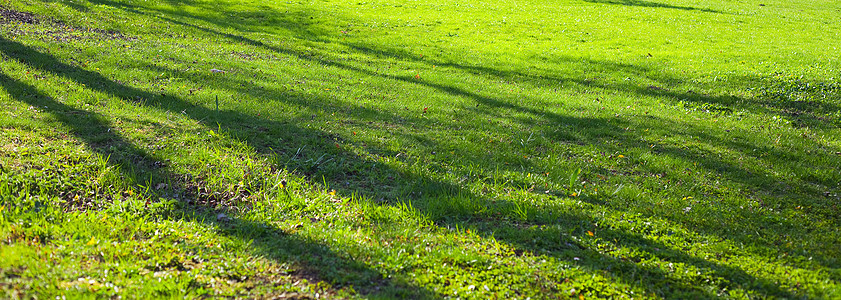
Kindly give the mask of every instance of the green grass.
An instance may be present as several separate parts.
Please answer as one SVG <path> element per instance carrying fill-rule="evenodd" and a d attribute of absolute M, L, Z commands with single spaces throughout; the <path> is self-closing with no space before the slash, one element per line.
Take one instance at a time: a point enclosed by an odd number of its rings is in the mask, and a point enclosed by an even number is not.
<path fill-rule="evenodd" d="M 109 1 L 10 0 L 0 5 L 0 298 L 198 297 L 303 298 L 841 298 L 841 112 L 840 5 L 837 1 L 599 0 L 458 2 L 454 1 Z"/>

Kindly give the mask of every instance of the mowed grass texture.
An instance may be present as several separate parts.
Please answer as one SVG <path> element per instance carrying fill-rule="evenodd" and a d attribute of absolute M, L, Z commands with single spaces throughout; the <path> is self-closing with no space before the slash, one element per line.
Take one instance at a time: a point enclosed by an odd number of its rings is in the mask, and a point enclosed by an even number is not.
<path fill-rule="evenodd" d="M 10 0 L 0 6 L 0 298 L 189 297 L 290 298 L 672 298 L 841 298 L 841 210 L 841 60 L 841 3 L 834 1 L 671 1 L 667 0 L 485 1 L 109 1 L 58 1 Z"/>

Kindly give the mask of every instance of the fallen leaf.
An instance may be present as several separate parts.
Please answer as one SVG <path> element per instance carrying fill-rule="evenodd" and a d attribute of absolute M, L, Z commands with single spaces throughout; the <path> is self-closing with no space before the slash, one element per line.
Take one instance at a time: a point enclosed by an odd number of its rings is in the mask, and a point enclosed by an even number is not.
<path fill-rule="evenodd" d="M 587 234 L 590 236 L 594 236 L 594 233 L 591 231 L 587 231 Z"/>

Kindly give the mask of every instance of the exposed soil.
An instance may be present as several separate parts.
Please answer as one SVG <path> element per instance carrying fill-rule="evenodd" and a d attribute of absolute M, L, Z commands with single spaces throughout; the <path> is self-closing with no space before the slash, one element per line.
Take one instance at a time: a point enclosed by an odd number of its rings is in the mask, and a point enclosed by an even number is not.
<path fill-rule="evenodd" d="M 193 210 L 225 212 L 251 209 L 255 199 L 248 190 L 243 187 L 238 188 L 232 191 L 219 191 L 212 189 L 203 181 L 193 181 L 191 176 L 175 176 L 170 184 L 159 183 L 151 188 L 150 192 L 140 197 L 147 199 L 147 206 L 153 203 L 158 196 L 180 200 L 185 206 L 184 208 Z M 86 192 L 73 190 L 61 191 L 58 196 L 63 200 L 64 211 L 75 211 L 102 210 L 114 201 L 122 201 L 131 197 L 134 192 L 126 190 L 112 196 L 113 191 L 90 191 Z"/>
<path fill-rule="evenodd" d="M 44 23 L 49 25 L 47 31 L 38 31 L 38 34 L 51 40 L 65 42 L 71 40 L 76 40 L 95 37 L 96 38 L 103 38 L 113 40 L 117 39 L 122 40 L 136 40 L 136 38 L 129 37 L 118 31 L 93 28 L 88 28 L 70 25 L 58 20 L 47 18 L 42 18 L 32 13 L 13 10 L 6 7 L 0 6 L 0 24 L 11 24 L 13 23 L 34 25 Z M 19 29 L 13 31 L 19 35 L 23 35 L 28 34 L 27 31 Z"/>
<path fill-rule="evenodd" d="M 16 22 L 30 24 L 38 24 L 40 21 L 33 14 L 25 12 L 21 12 L 13 10 L 0 6 L 0 23 L 9 23 Z"/>

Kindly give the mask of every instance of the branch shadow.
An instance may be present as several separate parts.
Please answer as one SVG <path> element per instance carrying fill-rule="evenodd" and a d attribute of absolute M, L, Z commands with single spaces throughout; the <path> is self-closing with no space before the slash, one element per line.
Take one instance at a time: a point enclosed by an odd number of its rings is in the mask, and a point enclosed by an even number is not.
<path fill-rule="evenodd" d="M 478 65 L 473 65 L 427 57 L 398 48 L 379 45 L 375 46 L 363 43 L 342 41 L 342 45 L 373 57 L 389 59 L 420 64 L 447 67 L 498 80 L 520 80 L 534 87 L 549 86 L 556 84 L 572 84 L 578 87 L 620 92 L 656 98 L 674 104 L 680 104 L 688 108 L 707 111 L 723 115 L 728 115 L 738 111 L 743 111 L 770 116 L 777 115 L 790 117 L 793 121 L 793 126 L 829 129 L 841 127 L 841 121 L 824 116 L 841 110 L 841 106 L 831 100 L 841 98 L 841 85 L 838 81 L 825 83 L 812 83 L 781 73 L 776 73 L 769 76 L 740 76 L 729 79 L 725 84 L 732 87 L 743 88 L 755 92 L 753 97 L 747 97 L 728 95 L 712 95 L 690 90 L 683 91 L 671 87 L 683 82 L 679 78 L 651 68 L 630 63 L 621 63 L 573 57 L 552 57 L 540 56 L 533 58 L 540 63 L 530 63 L 529 72 Z M 601 74 L 620 74 L 623 78 L 634 79 L 616 82 L 607 81 L 601 78 Z M 570 74 L 558 73 L 552 66 L 576 66 L 565 69 L 583 70 L 578 73 Z M 698 89 L 710 89 L 708 85 L 698 83 Z M 649 81 L 655 83 L 642 85 L 635 81 Z"/>
<path fill-rule="evenodd" d="M 680 6 L 657 2 L 652 1 L 636 0 L 583 0 L 587 2 L 603 4 L 614 5 L 637 7 L 662 8 L 683 10 L 690 11 L 698 11 L 712 13 L 723 13 L 720 11 L 707 8 L 698 8 L 687 6 Z"/>
<path fill-rule="evenodd" d="M 382 48 L 375 49 L 348 43 L 343 44 L 363 53 L 402 61 L 450 67 L 498 79 L 521 78 L 529 79 L 536 85 L 558 82 L 568 82 L 584 87 L 629 93 L 661 99 L 674 103 L 681 101 L 721 107 L 728 111 L 744 110 L 767 115 L 783 113 L 787 111 L 801 111 L 803 103 L 780 101 L 774 102 L 764 99 L 749 99 L 726 95 L 708 95 L 687 91 L 680 91 L 662 87 L 681 80 L 648 68 L 630 64 L 568 58 L 549 58 L 555 64 L 578 64 L 594 73 L 617 73 L 636 78 L 645 78 L 659 83 L 663 86 L 642 86 L 629 82 L 604 82 L 597 79 L 569 76 L 551 75 L 551 70 L 538 71 L 531 74 L 509 70 L 502 70 L 480 66 L 467 66 L 451 62 L 422 59 L 417 55 L 396 49 Z M 212 34 L 223 35 L 233 40 L 244 42 L 254 46 L 332 67 L 352 71 L 360 75 L 389 78 L 409 84 L 427 87 L 454 96 L 475 100 L 480 107 L 468 109 L 490 116 L 500 116 L 499 109 L 528 113 L 535 119 L 544 120 L 551 124 L 574 124 L 578 126 L 592 122 L 588 120 L 577 121 L 554 114 L 532 108 L 516 105 L 494 97 L 487 96 L 454 86 L 450 86 L 409 76 L 396 76 L 340 62 L 270 45 L 242 36 L 220 33 L 211 29 L 170 19 L 164 19 Z M 766 191 L 774 195 L 780 186 L 774 179 L 763 179 L 772 173 L 767 170 L 748 170 L 743 167 L 732 165 L 705 152 L 688 153 L 685 149 L 669 148 L 658 153 L 691 161 L 698 161 L 710 171 L 725 174 L 750 190 Z M 590 128 L 582 131 L 592 134 L 571 134 L 554 135 L 556 139 L 577 141 L 581 143 L 592 144 L 605 137 L 601 135 L 632 125 L 641 128 L 670 128 L 678 124 L 664 124 L 662 120 L 645 119 L 637 122 L 629 122 L 620 126 Z M 744 141 L 726 140 L 706 133 L 700 128 L 687 128 L 689 134 L 724 145 L 728 148 L 746 156 L 753 156 L 756 147 Z M 762 149 L 771 155 L 756 157 L 768 164 L 797 164 L 791 155 L 777 149 Z M 805 198 L 786 202 L 787 208 L 829 201 L 805 181 L 788 183 L 807 189 L 806 195 L 816 195 L 820 201 L 812 203 Z M 633 135 L 613 135 L 624 143 L 638 149 L 645 149 L 649 146 Z M 735 83 L 742 86 L 763 86 L 762 78 L 741 78 Z M 815 111 L 822 112 L 838 110 L 838 106 L 830 102 L 822 103 Z M 819 179 L 817 183 L 830 187 L 833 180 Z M 823 218 L 838 219 L 830 213 L 816 212 Z M 831 123 L 822 121 L 814 125 L 832 129 Z M 758 243 L 746 234 L 741 236 L 746 243 Z M 775 248 L 779 245 L 760 242 L 759 246 Z M 607 150 L 623 150 L 617 147 L 602 146 Z M 832 159 L 831 155 L 821 154 L 827 159 Z M 460 124 L 450 123 L 445 126 L 456 126 Z M 706 230 L 709 234 L 715 230 Z M 697 229 L 703 231 L 703 226 Z M 511 120 L 521 122 L 525 120 Z"/>
<path fill-rule="evenodd" d="M 596 251 L 581 247 L 571 254 L 569 248 L 558 246 L 574 242 L 569 239 L 558 239 L 558 235 L 551 231 L 531 233 L 540 236 L 540 245 L 524 238 L 511 225 L 495 223 L 492 227 L 484 227 L 477 231 L 518 246 L 525 251 L 546 250 L 545 245 L 551 245 L 549 255 L 571 262 L 574 256 L 588 256 L 589 260 L 573 262 L 592 270 L 605 269 L 626 271 L 634 277 L 643 274 L 652 278 L 660 278 L 663 285 L 657 293 L 664 296 L 681 296 L 702 294 L 706 297 L 715 297 L 711 293 L 670 278 L 669 274 L 652 267 L 642 267 L 633 263 L 613 258 L 609 259 Z M 492 216 L 467 212 L 455 207 L 431 208 L 433 202 L 459 195 L 469 197 L 483 207 L 513 206 L 507 202 L 500 203 L 475 195 L 461 187 L 445 182 L 431 179 L 418 174 L 406 174 L 396 170 L 386 170 L 386 177 L 402 179 L 403 189 L 407 191 L 423 190 L 440 192 L 431 194 L 420 195 L 404 193 L 401 198 L 410 202 L 412 206 L 426 212 L 441 211 L 433 214 L 448 216 L 434 219 L 438 226 L 448 228 L 462 227 L 466 225 L 483 227 L 485 223 L 494 221 Z M 571 117 L 519 106 L 492 98 L 478 95 L 449 86 L 415 80 L 409 77 L 388 76 L 393 79 L 434 88 L 442 92 L 475 100 L 479 106 L 468 109 L 480 115 L 504 117 L 507 111 L 525 112 L 539 118 L 548 120 L 552 124 L 572 125 L 586 134 L 558 134 L 553 136 L 555 140 L 566 140 L 590 144 L 612 132 L 620 132 L 628 123 L 606 121 L 593 118 Z M 647 239 L 639 235 L 615 230 L 605 230 L 608 236 L 624 241 L 630 240 L 643 245 L 636 249 L 672 262 L 688 264 L 725 279 L 718 287 L 722 289 L 744 288 L 758 292 L 771 290 L 774 294 L 792 296 L 788 291 L 783 290 L 766 279 L 754 277 L 737 268 L 704 260 L 676 250 L 670 250 L 667 245 Z M 376 198 L 384 195 L 383 191 L 347 188 L 340 184 L 346 177 L 327 176 L 327 180 L 345 194 L 360 193 Z M 595 223 L 595 220 L 555 211 L 555 215 L 569 223 Z M 253 93 L 252 89 L 244 88 L 242 83 L 231 79 L 224 87 L 244 94 Z M 152 70 L 185 77 L 190 75 L 174 69 L 157 66 L 147 66 Z M 271 99 L 289 99 L 283 92 L 263 89 L 261 93 L 268 92 Z M 340 103 L 331 102 L 327 105 L 320 101 L 309 106 L 331 107 L 339 111 L 345 110 Z M 635 285 L 633 277 L 614 274 L 616 279 L 627 284 Z M 353 69 L 363 75 L 380 76 L 386 75 L 360 69 Z M 309 178 L 321 178 L 322 174 L 304 173 Z M 515 172 L 521 169 L 514 165 L 502 167 Z M 374 117 L 365 120 L 375 120 L 386 117 L 371 113 Z M 432 144 L 429 149 L 443 150 Z M 527 162 L 519 167 L 532 168 Z M 381 179 L 367 178 L 362 180 L 377 181 Z M 441 126 L 456 126 L 453 122 Z M 299 106 L 308 104 L 295 101 Z M 537 223 L 537 225 L 549 225 L 550 223 Z M 745 243 L 754 241 L 746 238 Z M 324 151 L 316 149 L 318 153 Z"/>
<path fill-rule="evenodd" d="M 656 86 L 641 86 L 631 83 L 601 82 L 597 79 L 587 79 L 541 74 L 536 75 L 507 70 L 501 70 L 479 66 L 466 66 L 450 62 L 421 61 L 416 55 L 391 49 L 373 49 L 351 44 L 345 44 L 360 52 L 388 57 L 401 61 L 447 66 L 477 74 L 489 75 L 496 78 L 527 78 L 538 84 L 549 82 L 570 82 L 582 86 L 612 91 L 621 91 L 673 101 L 687 101 L 726 107 L 731 110 L 742 109 L 767 114 L 774 113 L 781 109 L 787 109 L 787 106 L 770 107 L 762 105 L 756 105 L 754 99 L 746 99 L 730 96 L 713 96 L 689 92 L 682 92 Z M 185 26 L 275 52 L 368 76 L 386 77 L 409 84 L 415 84 L 431 88 L 447 94 L 473 100 L 480 104 L 484 104 L 484 108 L 465 108 L 491 116 L 502 116 L 497 110 L 502 109 L 524 112 L 552 124 L 582 124 L 593 123 L 592 120 L 578 120 L 562 117 L 532 108 L 519 106 L 491 97 L 468 91 L 462 88 L 416 79 L 409 76 L 395 76 L 328 59 L 319 58 L 313 55 L 270 45 L 247 37 L 228 33 L 222 33 L 212 29 L 162 16 L 156 16 L 166 21 Z M 688 160 L 698 160 L 711 171 L 726 174 L 750 189 L 757 190 L 774 191 L 778 185 L 772 180 L 760 179 L 769 173 L 765 171 L 747 170 L 739 166 L 731 165 L 723 160 L 708 157 L 709 153 L 699 152 L 689 153 L 686 149 L 668 148 L 658 153 Z M 597 69 L 601 72 L 617 72 L 650 79 L 667 84 L 679 80 L 665 75 L 651 76 L 656 71 L 630 64 L 616 64 L 604 62 L 574 59 L 560 61 L 563 63 L 580 63 Z M 706 134 L 700 129 L 692 129 L 691 132 L 714 141 L 718 141 L 743 154 L 749 155 L 754 149 L 752 145 L 742 142 L 731 142 Z M 563 140 L 569 140 L 584 144 L 593 144 L 605 137 L 594 134 L 574 134 L 562 133 L 553 137 Z M 727 238 L 769 249 L 776 249 L 780 246 L 768 241 L 758 241 L 749 234 L 736 232 L 735 236 L 728 236 Z M 618 127 L 616 123 L 603 123 L 608 125 L 594 127 L 592 131 L 600 133 L 617 131 L 629 125 L 655 127 L 649 120 L 637 122 L 631 122 Z M 639 150 L 648 147 L 633 135 L 615 135 L 615 137 Z M 721 226 L 703 227 L 707 225 L 721 225 L 712 223 L 705 223 L 693 229 L 710 234 L 717 234 L 713 229 Z M 776 159 L 788 157 L 788 154 L 770 149 L 775 155 L 763 160 L 769 163 Z M 822 262 L 830 267 L 837 263 L 827 257 Z M 796 206 L 810 203 L 806 202 L 797 203 L 789 201 L 788 206 Z M 616 147 L 603 146 L 605 150 L 622 150 Z M 205 21 L 203 17 L 187 16 L 187 17 Z M 746 211 L 743 216 L 756 219 Z M 752 81 L 743 84 L 754 84 L 756 79 L 747 79 Z M 225 21 L 215 21 L 219 24 L 225 24 Z M 525 120 L 513 120 L 521 123 Z M 831 218 L 831 214 L 822 216 Z M 451 123 L 447 125 L 459 125 Z"/>
<path fill-rule="evenodd" d="M 314 57 L 305 53 L 274 46 L 243 36 L 219 31 L 158 15 L 159 19 L 279 53 L 368 76 L 387 77 L 403 83 L 427 87 L 446 94 L 473 100 L 479 106 L 463 108 L 469 111 L 488 116 L 504 117 L 507 110 L 524 113 L 555 126 L 572 124 L 580 129 L 575 132 L 544 132 L 553 140 L 563 140 L 586 144 L 595 144 L 607 137 L 617 138 L 634 148 L 644 149 L 648 146 L 632 134 L 601 135 L 608 132 L 622 132 L 622 128 L 632 125 L 670 128 L 677 125 L 658 120 L 648 120 L 638 122 L 571 117 L 514 104 L 498 98 L 471 92 L 464 88 L 417 79 L 407 76 L 394 76 L 352 65 Z M 640 244 L 639 250 L 657 256 L 692 265 L 726 279 L 719 287 L 726 288 L 741 288 L 758 292 L 767 291 L 786 297 L 795 297 L 791 293 L 762 278 L 753 277 L 740 269 L 698 258 L 633 233 L 617 230 L 605 230 L 606 235 Z M 573 240 L 560 238 L 551 231 L 534 233 L 556 247 L 548 254 L 569 261 L 573 253 L 609 262 L 612 275 L 629 284 L 635 284 L 634 274 L 645 274 L 670 285 L 669 289 L 653 291 L 662 296 L 679 297 L 685 293 L 699 293 L 707 297 L 716 297 L 695 287 L 672 279 L 663 271 L 608 257 L 591 249 L 556 248 L 560 245 L 573 244 Z M 464 66 L 454 63 L 439 63 L 456 69 L 503 78 L 520 77 L 533 79 L 538 83 L 552 81 L 571 82 L 600 89 L 631 91 L 640 95 L 674 99 L 689 99 L 696 102 L 724 104 L 740 103 L 739 99 L 692 94 L 627 84 L 607 83 L 572 77 L 533 75 L 478 66 Z M 82 75 L 73 75 L 73 80 L 86 83 L 128 98 L 140 96 L 153 106 L 166 106 L 174 112 L 185 108 L 192 118 L 199 120 L 213 113 L 205 108 L 196 107 L 170 96 L 161 97 L 129 88 L 129 92 L 116 92 L 127 88 L 94 73 L 78 70 Z M 416 174 L 404 174 L 399 170 L 384 170 L 395 178 L 400 178 L 407 189 L 441 190 L 439 194 L 418 196 L 404 195 L 418 207 L 429 207 L 434 199 L 445 199 L 454 195 L 464 195 L 486 206 L 493 206 L 494 202 L 474 194 L 456 185 Z M 752 172 L 699 152 L 692 152 L 677 148 L 666 148 L 661 154 L 689 160 L 698 160 L 709 169 L 743 181 L 743 185 L 762 190 L 774 189 L 775 183 L 771 180 L 754 181 Z M 288 125 L 229 112 L 235 115 L 231 120 L 221 124 L 228 130 L 252 137 L 252 130 L 235 125 L 239 121 L 247 121 L 263 127 L 279 127 L 293 134 L 285 137 L 292 142 L 304 142 L 293 137 L 300 132 L 302 136 L 325 135 L 317 130 L 307 130 Z M 484 227 L 480 232 L 515 245 L 521 249 L 536 251 L 544 246 L 521 238 L 522 229 L 504 223 L 510 228 L 510 234 L 500 234 L 507 230 Z M 436 220 L 440 226 L 453 227 L 468 224 L 478 226 L 489 220 L 488 216 L 466 212 L 445 205 L 442 210 L 453 217 Z M 643 74 L 653 72 L 633 65 L 610 64 L 587 60 L 590 65 L 630 74 Z M 752 149 L 751 144 L 726 141 L 703 133 L 700 129 L 688 128 L 692 133 L 748 154 Z M 345 155 L 351 160 L 361 164 L 369 162 L 348 154 L 336 153 L 331 143 L 316 143 L 311 145 L 316 156 L 322 153 Z M 320 108 L 314 102 L 295 98 L 281 91 L 270 91 L 272 97 L 307 107 Z M 363 49 L 359 47 L 358 52 L 369 51 L 391 56 L 401 61 L 415 61 L 412 55 L 395 54 L 388 49 Z M 771 249 L 779 246 L 753 240 L 746 234 L 733 237 L 724 237 Z M 579 223 L 592 223 L 592 219 L 556 212 L 560 217 Z M 602 269 L 604 265 L 587 260 L 574 263 L 593 269 Z M 714 224 L 710 222 L 695 225 L 693 230 L 715 234 L 714 230 L 703 228 Z M 374 120 L 389 117 L 363 109 L 362 114 Z M 253 137 L 248 143 L 260 151 L 270 151 Z M 231 82 L 225 88 L 251 94 L 249 89 L 238 88 L 239 83 Z M 120 3 L 121 8 L 134 13 L 147 14 Z M 600 145 L 607 152 L 621 149 L 617 147 Z M 351 188 L 339 188 L 346 195 L 357 191 Z M 316 173 L 305 173 L 310 179 L 317 178 Z M 180 72 L 159 67 L 156 71 Z M 778 152 L 774 157 L 786 157 L 786 153 Z M 434 142 L 430 142 L 430 149 L 439 148 Z M 215 21 L 221 25 L 231 25 L 226 21 Z M 455 126 L 457 123 L 445 123 L 440 126 Z M 343 186 L 333 177 L 334 186 Z M 670 78 L 659 78 L 658 81 L 669 82 Z M 334 100 L 329 106 L 342 105 Z M 204 126 L 215 127 L 210 120 Z M 377 191 L 369 190 L 368 194 L 377 195 Z M 513 122 L 526 122 L 521 119 L 512 119 Z M 383 181 L 377 178 L 367 178 L 371 181 Z M 482 169 L 496 167 L 486 164 Z M 429 184 L 436 188 L 423 188 Z M 552 223 L 537 223 L 544 226 Z M 346 105 L 346 109 L 355 109 Z M 505 159 L 497 157 L 500 162 Z"/>
<path fill-rule="evenodd" d="M 207 221 L 215 210 L 208 211 L 202 207 L 188 206 L 182 211 L 183 219 L 193 222 L 204 222 L 221 227 L 223 233 L 245 240 L 251 240 L 256 249 L 268 257 L 278 260 L 306 257 L 306 261 L 293 261 L 305 270 L 304 275 L 310 279 L 330 282 L 339 286 L 351 286 L 360 293 L 371 296 L 423 298 L 430 298 L 432 293 L 422 288 L 389 280 L 379 272 L 355 260 L 342 257 L 324 245 L 306 238 L 286 233 L 272 225 L 234 218 L 229 220 L 215 222 Z M 118 166 L 123 175 L 128 178 L 155 178 L 160 181 L 184 177 L 155 166 L 154 162 L 161 160 L 116 134 L 107 120 L 98 114 L 74 108 L 56 100 L 28 84 L 21 82 L 0 70 L 0 85 L 16 100 L 38 107 L 55 116 L 57 120 L 70 128 L 70 132 L 102 157 L 108 157 L 108 165 Z M 176 97 L 154 94 L 115 82 L 97 73 L 69 65 L 49 55 L 17 42 L 0 36 L 0 55 L 15 60 L 32 68 L 48 72 L 121 99 L 145 99 L 144 105 L 159 108 L 165 104 L 173 112 L 190 111 L 189 116 L 197 120 L 206 120 L 208 116 L 214 116 L 213 111 L 192 105 Z M 284 129 L 303 136 L 312 135 L 306 130 L 261 119 L 260 124 Z M 255 116 L 248 116 L 229 110 L 228 115 L 233 115 L 232 120 L 254 120 Z M 255 239 L 249 236 L 258 228 L 271 231 L 264 238 Z M 212 123 L 209 119 L 204 125 L 210 127 L 221 126 L 235 132 L 239 130 L 226 123 Z M 186 190 L 190 187 L 182 186 L 173 189 Z"/>

